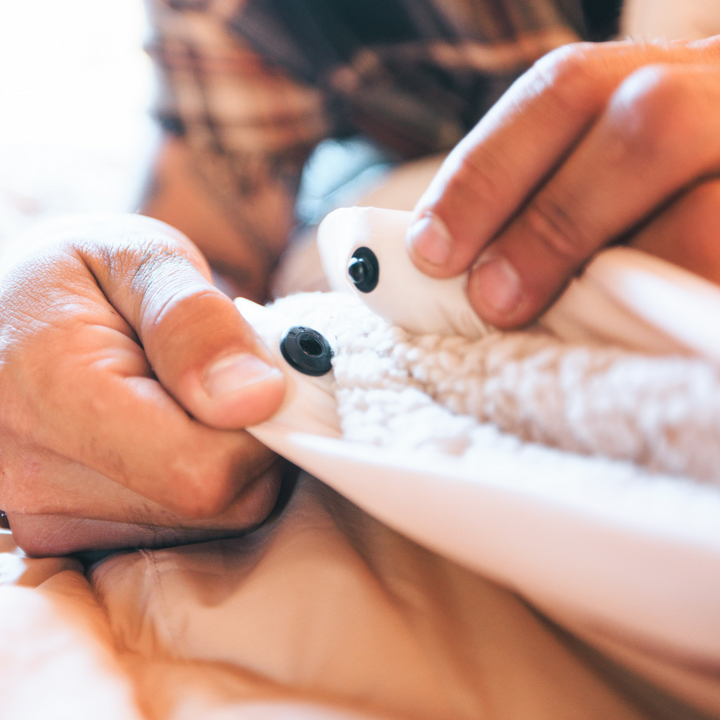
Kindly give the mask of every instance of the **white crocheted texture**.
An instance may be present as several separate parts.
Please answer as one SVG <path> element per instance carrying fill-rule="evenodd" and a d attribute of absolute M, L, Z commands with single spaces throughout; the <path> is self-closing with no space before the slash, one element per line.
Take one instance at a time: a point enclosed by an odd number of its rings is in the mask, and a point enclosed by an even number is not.
<path fill-rule="evenodd" d="M 629 462 L 650 471 L 720 481 L 720 378 L 716 367 L 698 358 L 644 356 L 611 347 L 567 344 L 542 331 L 498 332 L 478 341 L 434 335 L 414 336 L 381 320 L 352 295 L 337 293 L 296 294 L 276 302 L 274 308 L 295 323 L 311 326 L 325 335 L 333 347 L 338 408 L 345 439 L 404 450 L 447 454 L 480 461 L 488 448 L 538 453 L 538 443 L 570 453 Z"/>

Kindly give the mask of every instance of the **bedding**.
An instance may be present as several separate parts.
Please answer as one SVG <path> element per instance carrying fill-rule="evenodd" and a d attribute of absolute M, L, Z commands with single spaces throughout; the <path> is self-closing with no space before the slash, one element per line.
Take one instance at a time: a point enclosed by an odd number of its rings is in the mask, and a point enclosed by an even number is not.
<path fill-rule="evenodd" d="M 505 718 L 584 718 L 706 717 L 593 652 L 500 585 L 426 550 L 377 521 L 313 478 L 301 475 L 285 509 L 259 533 L 243 538 L 158 551 L 117 554 L 94 568 L 85 579 L 77 569 L 60 569 L 34 589 L 9 586 L 2 591 L 0 675 L 3 694 L 3 717 L 144 718 Z"/>
<path fill-rule="evenodd" d="M 303 472 L 285 488 L 277 510 L 261 528 L 244 537 L 162 550 L 119 553 L 92 567 L 85 577 L 75 559 L 26 559 L 4 534 L 3 576 L 10 584 L 0 590 L 0 685 L 4 717 L 228 718 L 703 718 L 720 716 L 720 625 L 716 605 L 720 581 L 720 489 L 702 456 L 713 450 L 714 415 L 695 412 L 714 385 L 715 362 L 693 347 L 692 337 L 680 337 L 683 350 L 672 359 L 589 343 L 563 344 L 546 330 L 478 338 L 412 334 L 378 316 L 350 294 L 321 293 L 290 296 L 269 309 L 242 303 L 243 311 L 282 360 L 279 343 L 286 328 L 303 322 L 330 337 L 335 355 L 333 372 L 312 378 L 283 365 L 291 387 L 286 404 L 272 421 L 253 429 L 256 435 L 325 482 Z M 587 419 L 618 411 L 614 401 L 627 395 L 627 381 L 646 380 L 645 394 L 632 396 L 620 432 L 647 446 L 665 436 L 685 466 L 657 469 L 664 455 L 616 453 L 615 446 L 576 446 L 578 426 L 559 411 L 599 379 L 604 405 L 583 400 Z M 580 350 L 600 373 L 562 375 L 562 356 Z M 676 383 L 695 367 L 711 380 L 695 395 Z M 637 396 L 649 400 L 654 424 L 632 426 Z M 603 384 L 604 372 L 628 362 L 641 363 L 637 372 L 619 371 L 626 385 Z M 524 401 L 540 389 L 553 402 L 528 403 L 538 414 L 528 423 Z M 457 360 L 468 352 L 484 371 L 468 377 Z M 676 374 L 647 375 L 648 368 L 669 363 Z M 520 398 L 514 407 L 487 399 L 513 396 Z M 460 370 L 445 392 L 438 379 Z M 560 417 L 562 433 L 546 435 Z M 507 366 L 516 382 L 501 381 Z"/>

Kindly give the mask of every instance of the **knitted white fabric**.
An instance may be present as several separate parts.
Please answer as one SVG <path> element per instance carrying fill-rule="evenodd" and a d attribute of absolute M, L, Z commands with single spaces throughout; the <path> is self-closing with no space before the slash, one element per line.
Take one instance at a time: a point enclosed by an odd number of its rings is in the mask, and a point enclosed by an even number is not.
<path fill-rule="evenodd" d="M 352 295 L 338 293 L 297 294 L 276 302 L 274 308 L 295 323 L 310 326 L 324 334 L 335 350 L 334 367 L 338 408 L 345 439 L 406 450 L 424 450 L 455 455 L 473 455 L 486 447 L 528 449 L 527 443 L 540 443 L 574 453 L 628 461 L 652 471 L 720 481 L 720 375 L 717 368 L 702 360 L 683 357 L 654 357 L 635 354 L 616 348 L 567 344 L 542 331 L 495 333 L 479 341 L 433 335 L 414 336 L 376 316 Z"/>

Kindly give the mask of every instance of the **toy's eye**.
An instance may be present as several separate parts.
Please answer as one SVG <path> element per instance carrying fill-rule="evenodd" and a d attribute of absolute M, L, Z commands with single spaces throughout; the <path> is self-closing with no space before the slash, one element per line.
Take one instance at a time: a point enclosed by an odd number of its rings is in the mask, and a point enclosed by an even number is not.
<path fill-rule="evenodd" d="M 366 247 L 359 247 L 353 254 L 348 266 L 348 273 L 356 288 L 362 292 L 367 293 L 372 292 L 377 286 L 379 279 L 379 264 L 376 256 L 372 250 Z"/>
<path fill-rule="evenodd" d="M 287 362 L 295 369 L 304 374 L 317 377 L 324 375 L 332 369 L 332 362 L 333 352 L 326 338 L 318 332 L 310 328 L 301 326 L 296 326 L 289 329 L 280 344 L 281 353 Z"/>

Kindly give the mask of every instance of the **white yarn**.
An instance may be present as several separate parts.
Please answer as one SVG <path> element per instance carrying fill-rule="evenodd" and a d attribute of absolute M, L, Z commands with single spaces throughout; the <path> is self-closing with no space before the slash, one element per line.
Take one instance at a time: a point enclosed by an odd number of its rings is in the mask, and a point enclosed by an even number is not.
<path fill-rule="evenodd" d="M 701 359 L 645 356 L 614 348 L 564 343 L 541 331 L 495 333 L 479 341 L 433 335 L 412 335 L 383 321 L 351 295 L 340 293 L 297 294 L 276 302 L 275 308 L 299 324 L 309 325 L 325 335 L 333 346 L 338 408 L 345 439 L 406 450 L 421 450 L 467 456 L 489 447 L 524 448 L 526 443 L 539 443 L 575 453 L 629 461 L 649 470 L 707 480 L 720 480 L 720 377 L 717 368 Z"/>

